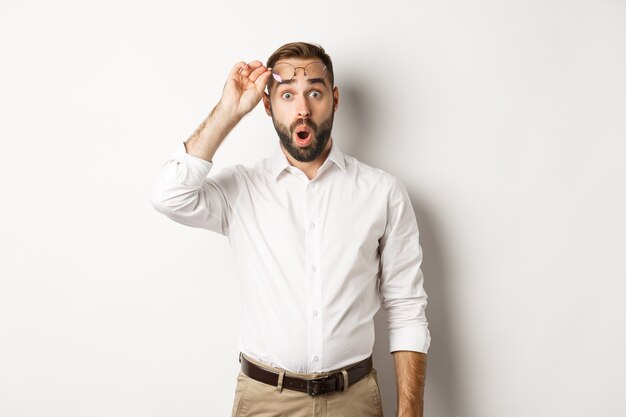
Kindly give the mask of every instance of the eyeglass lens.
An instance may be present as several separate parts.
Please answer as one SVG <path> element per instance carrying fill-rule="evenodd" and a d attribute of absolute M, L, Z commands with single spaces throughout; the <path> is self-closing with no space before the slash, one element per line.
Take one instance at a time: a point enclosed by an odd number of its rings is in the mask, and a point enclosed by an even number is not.
<path fill-rule="evenodd" d="M 273 78 L 279 83 L 291 80 L 295 76 L 297 68 L 303 68 L 305 77 L 309 80 L 314 79 L 324 79 L 326 75 L 326 66 L 320 62 L 308 63 L 305 67 L 295 67 L 291 64 L 287 63 L 280 63 L 275 65 L 272 70 Z"/>

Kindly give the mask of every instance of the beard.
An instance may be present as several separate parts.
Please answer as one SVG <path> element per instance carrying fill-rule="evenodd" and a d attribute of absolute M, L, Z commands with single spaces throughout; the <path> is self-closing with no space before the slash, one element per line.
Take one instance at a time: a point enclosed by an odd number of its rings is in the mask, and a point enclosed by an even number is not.
<path fill-rule="evenodd" d="M 323 151 L 330 137 L 334 119 L 334 111 L 330 116 L 318 126 L 317 124 L 310 120 L 306 119 L 300 119 L 293 123 L 288 128 L 278 122 L 272 117 L 273 124 L 283 146 L 294 159 L 301 162 L 310 162 L 316 159 Z M 305 147 L 298 146 L 293 138 L 295 130 L 301 123 L 311 128 L 313 137 L 311 143 Z"/>

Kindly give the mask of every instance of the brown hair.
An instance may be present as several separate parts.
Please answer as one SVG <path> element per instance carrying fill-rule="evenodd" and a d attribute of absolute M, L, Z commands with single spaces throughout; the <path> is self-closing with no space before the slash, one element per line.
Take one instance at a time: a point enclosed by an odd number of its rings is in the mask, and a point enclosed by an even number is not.
<path fill-rule="evenodd" d="M 320 45 L 302 42 L 292 42 L 284 45 L 279 48 L 268 58 L 266 67 L 273 67 L 281 58 L 301 58 L 305 59 L 310 58 L 319 58 L 326 66 L 330 84 L 332 88 L 334 85 L 334 77 L 332 61 L 330 57 Z M 272 76 L 271 78 L 270 76 L 267 87 L 269 92 L 275 81 Z"/>

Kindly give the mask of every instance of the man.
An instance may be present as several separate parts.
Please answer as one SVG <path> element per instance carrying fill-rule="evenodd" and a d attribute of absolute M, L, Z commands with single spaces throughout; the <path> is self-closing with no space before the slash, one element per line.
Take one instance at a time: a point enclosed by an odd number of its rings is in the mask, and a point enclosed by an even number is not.
<path fill-rule="evenodd" d="M 394 358 L 398 391 L 398 417 L 422 416 L 426 357 L 430 337 L 424 311 L 427 298 L 422 286 L 421 255 L 416 221 L 406 190 L 398 179 L 342 153 L 331 136 L 334 115 L 339 103 L 339 91 L 335 84 L 331 59 L 320 46 L 297 42 L 284 45 L 271 55 L 265 67 L 260 61 L 238 62 L 231 70 L 219 102 L 195 132 L 163 166 L 154 186 L 152 203 L 155 209 L 177 222 L 227 235 L 239 263 L 242 294 L 240 345 L 241 372 L 238 377 L 232 416 L 328 416 L 349 417 L 382 416 L 382 408 L 376 374 L 371 361 L 374 339 L 374 316 L 382 303 L 389 315 L 390 350 Z M 235 166 L 208 177 L 216 150 L 236 124 L 262 100 L 279 138 L 273 157 L 261 160 L 253 167 Z"/>

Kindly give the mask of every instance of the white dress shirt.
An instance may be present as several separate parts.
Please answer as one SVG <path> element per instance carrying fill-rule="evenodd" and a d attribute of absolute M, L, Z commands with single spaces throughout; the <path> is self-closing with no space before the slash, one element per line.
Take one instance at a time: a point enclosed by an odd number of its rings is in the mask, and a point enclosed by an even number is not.
<path fill-rule="evenodd" d="M 381 304 L 388 310 L 390 351 L 402 350 L 427 352 L 431 339 L 425 314 L 426 299 L 421 268 L 422 255 L 415 216 L 405 188 L 397 178 L 382 170 L 371 167 L 341 152 L 334 140 L 328 157 L 312 180 L 288 162 L 277 140 L 274 156 L 260 160 L 254 167 L 238 165 L 207 177 L 214 163 L 187 154 L 183 142 L 164 164 L 153 186 L 152 204 L 156 210 L 179 223 L 216 232 L 228 237 L 236 259 L 242 291 L 241 308 L 240 348 L 242 352 L 267 364 L 294 372 L 326 372 L 357 362 L 371 355 L 374 342 L 374 316 Z"/>

